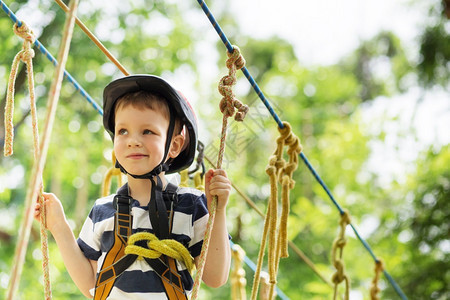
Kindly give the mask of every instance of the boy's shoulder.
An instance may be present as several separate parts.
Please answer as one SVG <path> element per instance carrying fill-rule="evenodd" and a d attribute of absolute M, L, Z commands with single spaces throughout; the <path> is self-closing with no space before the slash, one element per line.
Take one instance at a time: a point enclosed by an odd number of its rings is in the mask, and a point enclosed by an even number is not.
<path fill-rule="evenodd" d="M 179 196 L 182 195 L 182 197 L 185 196 L 190 196 L 201 197 L 204 193 L 201 191 L 197 189 L 190 187 L 179 187 L 178 186 L 177 193 Z"/>
<path fill-rule="evenodd" d="M 112 206 L 113 200 L 116 194 L 111 194 L 109 195 L 104 197 L 98 198 L 95 202 L 94 206 L 99 206 L 111 204 Z"/>

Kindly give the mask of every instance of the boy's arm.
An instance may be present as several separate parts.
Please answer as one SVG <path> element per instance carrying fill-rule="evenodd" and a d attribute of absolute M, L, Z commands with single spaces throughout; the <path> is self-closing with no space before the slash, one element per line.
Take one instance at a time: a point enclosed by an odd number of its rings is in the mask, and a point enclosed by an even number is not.
<path fill-rule="evenodd" d="M 96 264 L 87 259 L 82 252 L 77 243 L 74 235 L 65 217 L 61 203 L 55 195 L 44 193 L 47 227 L 52 234 L 56 242 L 66 267 L 72 279 L 83 294 L 87 297 L 92 298 L 89 290 L 95 287 L 96 268 L 95 268 Z M 36 206 L 35 218 L 39 218 L 39 203 Z"/>
<path fill-rule="evenodd" d="M 209 206 L 213 196 L 217 196 L 218 200 L 215 218 L 213 227 L 202 279 L 209 287 L 219 287 L 227 282 L 230 268 L 231 254 L 228 231 L 226 221 L 226 207 L 231 189 L 231 184 L 225 171 L 219 169 L 217 170 L 210 170 L 206 173 L 205 184 L 205 192 Z M 197 266 L 199 257 L 195 257 L 195 262 Z"/>
<path fill-rule="evenodd" d="M 226 223 L 226 216 L 225 209 L 221 210 L 217 209 L 209 246 L 202 279 L 206 285 L 215 288 L 222 286 L 227 282 L 229 273 L 231 257 L 231 253 L 228 233 Z M 195 264 L 198 265 L 199 255 L 195 259 Z"/>

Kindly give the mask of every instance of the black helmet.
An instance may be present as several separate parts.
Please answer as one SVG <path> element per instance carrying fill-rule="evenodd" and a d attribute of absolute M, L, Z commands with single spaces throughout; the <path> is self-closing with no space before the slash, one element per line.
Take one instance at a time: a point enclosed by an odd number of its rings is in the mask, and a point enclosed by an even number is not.
<path fill-rule="evenodd" d="M 114 140 L 114 113 L 116 101 L 125 94 L 142 90 L 155 93 L 163 97 L 168 103 L 170 113 L 171 125 L 169 128 L 168 135 L 166 143 L 166 151 L 164 159 L 165 160 L 172 136 L 173 126 L 174 112 L 181 122 L 185 127 L 184 133 L 185 135 L 185 143 L 182 150 L 179 155 L 170 162 L 166 169 L 166 173 L 173 173 L 184 169 L 190 166 L 194 159 L 197 141 L 197 124 L 195 114 L 192 108 L 186 98 L 166 81 L 158 76 L 150 75 L 132 75 L 112 81 L 105 87 L 103 95 L 103 123 L 106 130 Z"/>

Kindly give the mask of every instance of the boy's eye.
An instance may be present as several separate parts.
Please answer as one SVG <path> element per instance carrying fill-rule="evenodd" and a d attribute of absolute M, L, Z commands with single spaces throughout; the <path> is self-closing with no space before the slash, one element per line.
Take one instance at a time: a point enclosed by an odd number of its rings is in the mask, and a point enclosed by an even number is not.
<path fill-rule="evenodd" d="M 127 134 L 127 130 L 125 129 L 119 129 L 118 132 L 119 135 L 122 135 Z"/>
<path fill-rule="evenodd" d="M 151 130 L 145 129 L 143 132 L 144 135 L 153 134 L 153 132 Z"/>

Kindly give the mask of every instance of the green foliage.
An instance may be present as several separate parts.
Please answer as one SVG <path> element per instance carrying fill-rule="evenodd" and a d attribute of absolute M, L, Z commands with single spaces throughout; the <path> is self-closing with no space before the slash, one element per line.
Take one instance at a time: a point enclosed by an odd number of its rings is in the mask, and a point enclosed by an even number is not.
<path fill-rule="evenodd" d="M 300 64 L 290 43 L 277 37 L 261 40 L 241 35 L 234 19 L 225 6 L 218 18 L 232 41 L 236 39 L 247 61 L 247 66 L 280 118 L 289 122 L 302 143 L 303 151 L 340 204 L 351 212 L 352 221 L 385 264 L 387 269 L 411 299 L 447 299 L 450 288 L 448 237 L 449 231 L 449 146 L 436 146 L 416 159 L 414 171 L 408 168 L 406 181 L 398 180 L 382 185 L 383 173 L 369 169 L 368 162 L 374 154 L 370 143 L 385 142 L 388 129 L 382 128 L 374 135 L 367 128 L 360 111 L 377 97 L 398 95 L 419 84 L 407 78 L 418 78 L 425 88 L 448 85 L 448 36 L 444 19 L 424 29 L 420 50 L 423 58 L 418 62 L 409 62 L 400 39 L 390 32 L 381 32 L 371 40 L 365 41 L 348 57 L 333 66 L 305 67 Z M 220 70 L 213 78 L 205 78 L 201 71 L 199 49 L 204 46 L 203 30 L 212 30 L 206 20 L 203 28 L 188 18 L 198 14 L 199 8 L 191 4 L 162 1 L 132 1 L 108 6 L 80 4 L 78 16 L 100 39 L 131 73 L 152 73 L 165 76 L 177 75 L 200 90 L 195 108 L 205 131 L 199 138 L 205 143 L 208 158 L 216 160 L 222 116 L 218 110 L 217 82 L 225 72 L 225 47 L 217 41 L 217 66 L 209 66 L 210 70 Z M 44 188 L 58 195 L 63 203 L 67 216 L 77 232 L 94 200 L 100 195 L 101 178 L 110 165 L 111 140 L 103 132 L 101 116 L 65 81 L 62 89 L 44 176 Z M 278 134 L 275 121 L 239 73 L 237 97 L 251 107 L 244 124 L 230 120 L 224 166 L 233 182 L 265 213 L 270 188 L 265 170 Z M 24 200 L 33 162 L 31 130 L 26 82 L 17 80 L 14 157 L 0 158 L 0 294 L 6 290 L 24 208 Z M 290 196 L 289 239 L 315 263 L 318 271 L 329 281 L 335 270 L 331 264 L 330 251 L 339 227 L 339 213 L 301 160 L 294 176 L 296 185 Z M 101 105 L 103 86 L 121 73 L 77 27 L 74 32 L 67 69 L 96 101 Z M 319 278 L 291 249 L 290 257 L 281 260 L 277 286 L 292 299 L 330 299 L 334 290 Z M 229 229 L 234 241 L 244 248 L 249 258 L 256 262 L 264 221 L 237 193 L 233 193 L 228 206 Z M 373 273 L 373 259 L 349 230 L 343 259 L 352 282 L 352 291 L 367 300 Z M 19 299 L 36 299 L 43 295 L 38 229 L 34 224 L 20 285 Z M 45 22 L 34 24 L 40 40 L 55 57 L 58 50 L 65 15 L 52 0 L 39 2 L 38 8 L 45 16 Z M 4 14 L 0 19 L 0 90 L 2 110 L 11 60 L 21 47 L 21 41 L 12 32 L 12 23 Z M 54 241 L 50 236 L 51 275 L 54 299 L 83 299 L 67 273 Z M 34 63 L 39 124 L 45 124 L 46 100 L 55 68 L 37 51 Z M 202 286 L 201 299 L 230 299 L 230 282 L 219 290 Z M 380 284 L 382 299 L 397 299 L 395 292 L 384 278 Z M 8 4 L 15 11 L 31 7 L 26 0 Z M 247 292 L 249 296 L 254 272 L 246 266 Z M 1 112 L 0 141 L 4 138 L 3 117 Z M 212 7 L 222 5 L 215 1 Z"/>

